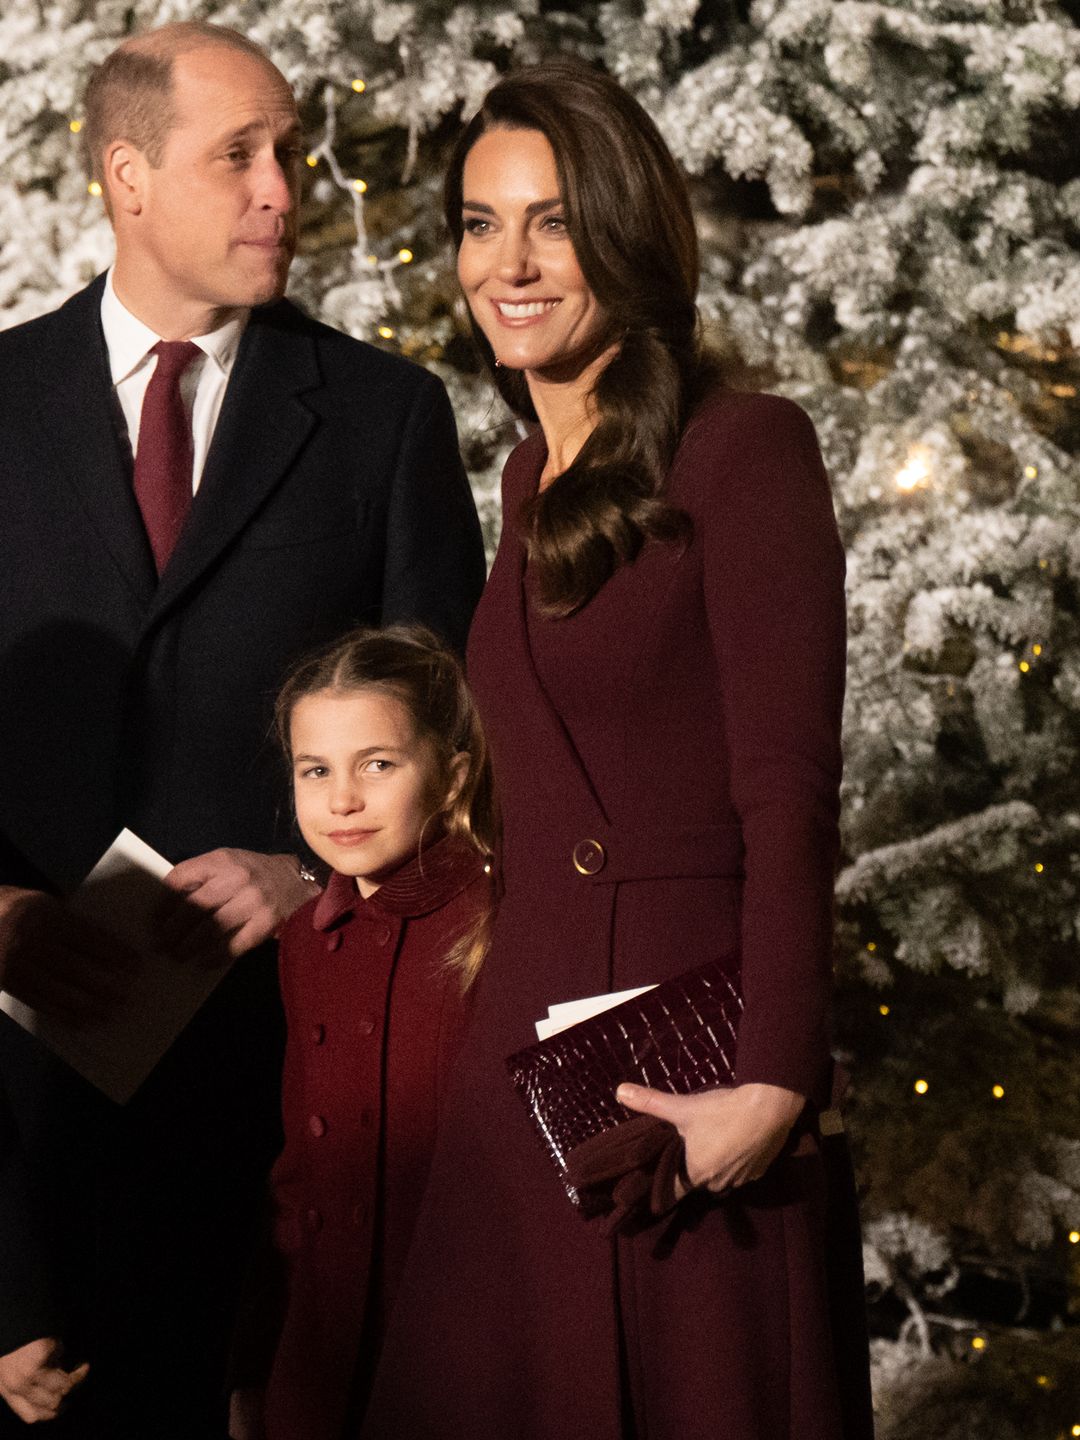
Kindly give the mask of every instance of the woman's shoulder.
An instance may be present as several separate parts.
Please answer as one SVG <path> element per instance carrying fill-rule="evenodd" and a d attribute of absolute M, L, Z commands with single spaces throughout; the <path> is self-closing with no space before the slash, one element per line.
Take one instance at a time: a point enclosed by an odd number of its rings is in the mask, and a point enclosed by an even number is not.
<path fill-rule="evenodd" d="M 738 391 L 718 388 L 709 392 L 694 409 L 683 432 L 679 449 L 700 448 L 722 439 L 729 442 L 733 439 L 768 449 L 774 449 L 791 438 L 816 440 L 813 424 L 806 412 L 795 402 L 783 396 L 762 392 Z"/>
<path fill-rule="evenodd" d="M 771 496 L 778 502 L 809 485 L 814 490 L 828 486 L 813 424 L 806 412 L 792 400 L 773 394 L 719 390 L 706 396 L 690 417 L 673 460 L 668 486 L 672 499 L 693 514 L 707 512 L 719 503 L 725 511 L 732 504 L 767 504 Z"/>

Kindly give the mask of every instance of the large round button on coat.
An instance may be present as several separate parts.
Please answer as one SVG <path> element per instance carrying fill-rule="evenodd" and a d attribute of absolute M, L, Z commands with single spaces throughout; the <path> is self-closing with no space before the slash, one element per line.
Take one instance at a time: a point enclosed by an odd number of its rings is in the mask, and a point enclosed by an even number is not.
<path fill-rule="evenodd" d="M 308 1128 L 313 1137 L 320 1138 L 325 1135 L 327 1128 L 327 1124 L 324 1118 L 318 1115 L 312 1115 L 309 1119 Z"/>
<path fill-rule="evenodd" d="M 588 876 L 595 875 L 601 871 L 606 861 L 606 854 L 603 846 L 597 841 L 593 839 L 585 839 L 576 844 L 572 853 L 574 867 L 580 874 Z"/>

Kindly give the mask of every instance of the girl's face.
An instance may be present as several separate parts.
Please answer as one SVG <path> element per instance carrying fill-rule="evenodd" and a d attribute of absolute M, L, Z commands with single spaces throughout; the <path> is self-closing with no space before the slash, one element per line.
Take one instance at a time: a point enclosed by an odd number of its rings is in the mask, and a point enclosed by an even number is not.
<path fill-rule="evenodd" d="M 547 138 L 537 130 L 493 129 L 481 135 L 466 157 L 463 175 L 463 235 L 458 254 L 458 277 L 473 315 L 502 365 L 543 375 L 588 363 L 601 350 L 609 325 L 581 270 L 565 223 L 554 152 Z"/>
<path fill-rule="evenodd" d="M 440 777 L 432 743 L 417 736 L 410 715 L 400 700 L 377 690 L 342 692 L 328 690 L 302 697 L 293 708 L 290 725 L 295 811 L 301 831 L 310 849 L 335 870 L 354 877 L 361 894 L 368 897 L 387 875 L 416 855 L 424 824 L 453 798 L 440 793 Z"/>

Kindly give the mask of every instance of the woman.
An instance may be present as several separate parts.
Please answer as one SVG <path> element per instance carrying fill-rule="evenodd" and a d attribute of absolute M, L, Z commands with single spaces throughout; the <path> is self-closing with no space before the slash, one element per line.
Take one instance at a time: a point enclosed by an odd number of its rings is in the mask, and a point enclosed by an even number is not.
<path fill-rule="evenodd" d="M 696 342 L 697 247 L 685 185 L 651 120 L 613 81 L 576 65 L 550 63 L 499 82 L 461 138 L 446 181 L 447 215 L 476 335 L 504 396 L 539 429 L 513 453 L 504 472 L 504 537 L 470 637 L 469 670 L 490 736 L 503 809 L 503 897 L 421 1222 L 363 1434 L 504 1440 L 783 1440 L 851 1440 L 871 1434 L 857 1287 L 844 1315 L 826 1263 L 826 1183 L 813 1116 L 828 1099 L 827 1015 L 844 660 L 843 559 L 813 428 L 798 407 L 775 397 L 725 394 Z M 506 1078 L 504 1059 L 533 1040 L 533 1024 L 552 1003 L 661 981 L 722 953 L 739 952 L 744 1000 L 735 1088 L 679 1098 L 638 1091 L 626 1100 L 669 1119 L 683 1134 L 690 1193 L 667 1221 L 611 1240 L 570 1206 Z"/>

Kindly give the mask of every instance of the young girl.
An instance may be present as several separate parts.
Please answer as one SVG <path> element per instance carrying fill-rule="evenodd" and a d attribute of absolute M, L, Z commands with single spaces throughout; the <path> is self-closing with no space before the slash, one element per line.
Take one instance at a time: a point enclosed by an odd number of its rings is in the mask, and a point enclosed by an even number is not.
<path fill-rule="evenodd" d="M 356 631 L 300 665 L 284 686 L 277 705 L 278 734 L 291 763 L 296 816 L 306 845 L 331 869 L 326 889 L 291 918 L 281 936 L 280 973 L 288 1030 L 283 1086 L 284 1149 L 272 1172 L 274 1252 L 284 1293 L 274 1345 L 263 1345 L 265 1377 L 252 1373 L 250 1336 L 240 1341 L 245 1388 L 233 1395 L 231 1433 L 239 1440 L 334 1440 L 357 1427 L 425 1184 L 444 1081 L 463 1029 L 467 990 L 485 951 L 492 903 L 489 857 L 494 838 L 492 789 L 484 739 L 459 663 L 429 632 L 415 626 Z"/>

